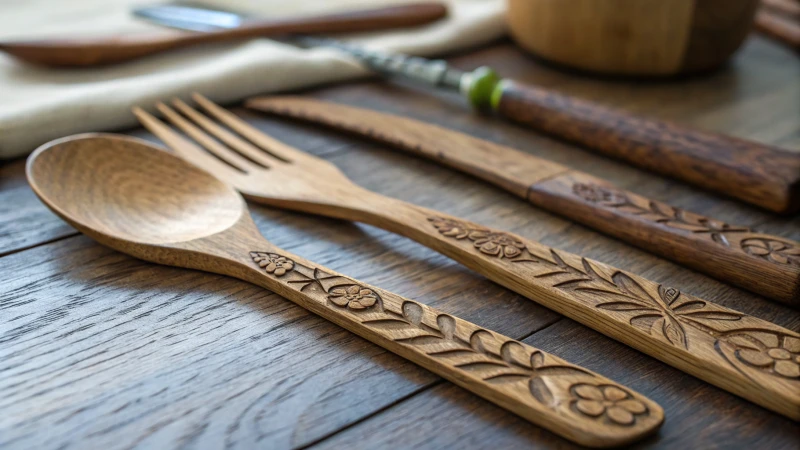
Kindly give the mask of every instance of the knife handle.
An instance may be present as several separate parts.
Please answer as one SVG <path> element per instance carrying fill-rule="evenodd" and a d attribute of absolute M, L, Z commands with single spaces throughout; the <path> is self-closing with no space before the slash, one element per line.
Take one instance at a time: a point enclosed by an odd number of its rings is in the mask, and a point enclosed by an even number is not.
<path fill-rule="evenodd" d="M 800 306 L 800 244 L 791 240 L 754 232 L 747 228 L 734 226 L 686 211 L 616 188 L 606 181 L 581 172 L 572 171 L 531 185 L 528 191 L 528 200 L 534 204 L 615 237 L 623 241 L 697 270 L 760 294 L 796 307 Z"/>
<path fill-rule="evenodd" d="M 499 115 L 537 130 L 581 145 L 647 170 L 684 181 L 778 213 L 792 213 L 800 209 L 800 156 L 776 147 L 697 130 L 672 123 L 639 117 L 551 91 L 502 80 L 493 94 L 494 108 Z"/>

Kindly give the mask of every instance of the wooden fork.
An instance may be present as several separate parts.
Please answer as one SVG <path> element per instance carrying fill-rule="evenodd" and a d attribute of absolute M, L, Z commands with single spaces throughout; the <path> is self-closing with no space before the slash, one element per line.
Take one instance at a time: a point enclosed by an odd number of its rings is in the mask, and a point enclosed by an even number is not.
<path fill-rule="evenodd" d="M 380 195 L 357 186 L 332 164 L 289 146 L 265 134 L 196 93 L 192 98 L 228 129 L 179 100 L 173 100 L 174 109 L 160 102 L 156 109 L 200 146 L 183 137 L 158 119 L 139 108 L 133 109 L 141 123 L 181 156 L 237 188 L 245 197 L 257 202 L 295 210 L 366 223 L 406 236 L 459 262 L 500 284 L 560 313 L 693 375 L 795 420 L 800 420 L 800 334 L 595 261 L 545 246 L 509 233 L 493 230 L 465 220 Z"/>

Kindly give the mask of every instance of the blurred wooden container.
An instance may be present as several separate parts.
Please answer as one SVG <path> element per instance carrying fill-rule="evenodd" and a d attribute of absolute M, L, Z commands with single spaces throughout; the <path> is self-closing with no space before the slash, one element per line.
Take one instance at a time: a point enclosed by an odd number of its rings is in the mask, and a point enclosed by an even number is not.
<path fill-rule="evenodd" d="M 759 0 L 508 0 L 508 22 L 512 36 L 521 47 L 545 59 L 574 68 L 607 74 L 622 75 L 664 76 L 709 70 L 722 64 L 737 50 L 750 30 Z"/>

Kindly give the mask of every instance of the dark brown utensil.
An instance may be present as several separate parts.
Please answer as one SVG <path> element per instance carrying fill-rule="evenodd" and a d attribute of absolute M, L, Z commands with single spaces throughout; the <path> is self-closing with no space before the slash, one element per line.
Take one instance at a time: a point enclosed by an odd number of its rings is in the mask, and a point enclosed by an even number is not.
<path fill-rule="evenodd" d="M 273 36 L 298 33 L 303 34 L 350 32 L 390 29 L 426 24 L 442 18 L 448 13 L 446 7 L 438 3 L 415 3 L 405 5 L 345 12 L 329 15 L 268 20 L 258 20 L 248 21 L 235 28 L 215 30 L 210 32 L 183 34 L 141 34 L 122 36 L 6 42 L 0 42 L 0 50 L 26 62 L 53 67 L 81 67 L 103 65 L 127 61 L 167 50 L 199 44 L 266 36 Z"/>

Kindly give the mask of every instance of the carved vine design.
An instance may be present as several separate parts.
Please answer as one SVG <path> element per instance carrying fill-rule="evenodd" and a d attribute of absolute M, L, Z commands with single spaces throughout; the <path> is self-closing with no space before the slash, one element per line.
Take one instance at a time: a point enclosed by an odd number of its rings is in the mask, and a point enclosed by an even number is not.
<path fill-rule="evenodd" d="M 650 217 L 653 221 L 671 227 L 709 236 L 712 241 L 727 247 L 732 247 L 727 235 L 735 233 L 752 233 L 751 229 L 744 227 L 735 227 L 723 222 L 689 213 L 683 210 L 650 200 L 646 201 L 646 206 L 633 201 L 625 192 L 595 184 L 575 183 L 572 188 L 574 194 L 586 201 L 604 206 L 623 210 L 634 215 Z M 758 237 L 748 237 L 740 240 L 739 245 L 740 249 L 746 253 L 776 264 L 800 265 L 800 247 L 789 241 Z"/>
<path fill-rule="evenodd" d="M 304 266 L 278 254 L 262 252 L 250 252 L 252 260 L 268 274 L 298 290 L 325 300 L 328 306 L 348 309 L 362 324 L 401 344 L 415 348 L 429 356 L 447 361 L 451 366 L 474 375 L 491 384 L 524 383 L 535 401 L 555 410 L 561 405 L 567 405 L 572 412 L 590 419 L 620 426 L 633 426 L 638 418 L 650 415 L 647 406 L 622 387 L 593 381 L 597 376 L 580 367 L 549 362 L 550 356 L 538 350 L 527 353 L 523 345 L 513 340 L 504 341 L 497 352 L 485 344 L 495 339 L 495 335 L 484 329 L 476 329 L 466 340 L 458 330 L 458 322 L 448 314 L 438 314 L 433 323 L 426 321 L 423 307 L 416 302 L 405 300 L 398 312 L 385 308 L 378 293 L 347 278 Z M 555 379 L 564 376 L 579 377 L 583 380 L 566 386 L 563 392 L 553 392 L 552 386 L 561 386 L 547 383 L 547 379 Z M 525 359 L 518 358 L 520 353 L 527 354 Z"/>
<path fill-rule="evenodd" d="M 458 220 L 436 217 L 428 219 L 441 234 L 457 240 L 469 240 L 478 251 L 492 258 L 506 259 L 514 263 L 532 263 L 546 267 L 543 272 L 536 274 L 535 278 L 552 280 L 551 286 L 566 291 L 577 291 L 603 295 L 610 300 L 595 304 L 596 308 L 624 314 L 631 325 L 673 345 L 688 350 L 691 344 L 687 336 L 686 327 L 692 327 L 715 338 L 715 349 L 732 365 L 742 364 L 761 372 L 786 378 L 800 378 L 800 338 L 763 329 L 740 329 L 725 331 L 713 327 L 714 323 L 738 321 L 745 315 L 730 311 L 698 299 L 685 297 L 676 289 L 659 285 L 655 294 L 646 289 L 632 277 L 620 271 L 616 271 L 609 277 L 602 275 L 587 259 L 581 258 L 581 266 L 569 265 L 554 249 L 549 249 L 549 255 L 541 256 L 533 253 L 515 236 L 501 232 L 486 230 Z M 493 244 L 487 247 L 487 241 Z"/>

